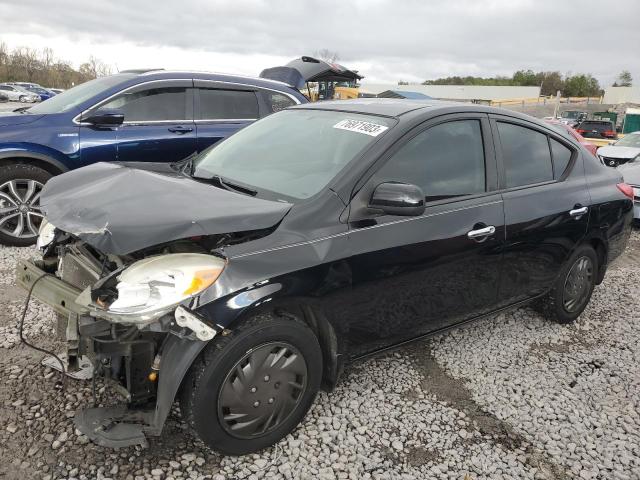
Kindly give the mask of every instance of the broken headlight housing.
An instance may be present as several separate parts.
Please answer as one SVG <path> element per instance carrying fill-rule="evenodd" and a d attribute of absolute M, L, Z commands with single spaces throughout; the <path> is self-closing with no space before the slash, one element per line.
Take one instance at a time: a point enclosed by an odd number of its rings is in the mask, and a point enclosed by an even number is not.
<path fill-rule="evenodd" d="M 117 289 L 118 297 L 107 307 L 110 313 L 126 316 L 132 315 L 131 323 L 145 323 L 150 319 L 155 318 L 160 314 L 171 310 L 179 303 L 202 292 L 216 281 L 222 272 L 226 264 L 223 259 L 211 255 L 191 253 L 179 253 L 150 257 L 136 262 L 124 270 L 118 277 Z"/>
<path fill-rule="evenodd" d="M 53 240 L 55 235 L 55 231 L 56 227 L 43 218 L 40 225 L 36 244 L 38 249 L 43 249 L 49 245 Z"/>

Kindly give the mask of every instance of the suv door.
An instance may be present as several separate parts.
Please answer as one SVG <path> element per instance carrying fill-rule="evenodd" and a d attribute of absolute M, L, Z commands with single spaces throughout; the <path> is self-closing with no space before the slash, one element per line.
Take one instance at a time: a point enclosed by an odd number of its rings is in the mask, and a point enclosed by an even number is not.
<path fill-rule="evenodd" d="M 588 224 L 588 209 L 590 202 L 580 151 L 559 134 L 522 120 L 491 114 L 505 211 L 506 237 L 503 262 L 503 272 L 499 291 L 500 305 L 508 305 L 544 293 L 552 284 L 563 264 L 575 247 L 585 236 Z"/>
<path fill-rule="evenodd" d="M 117 161 L 139 161 L 172 162 L 185 158 L 196 151 L 196 132 L 193 117 L 193 103 L 192 80 L 170 80 L 146 83 L 126 90 L 100 107 L 102 109 L 120 109 L 124 114 L 124 122 L 116 131 Z"/>
<path fill-rule="evenodd" d="M 195 120 L 197 131 L 197 150 L 201 151 L 234 133 L 245 126 L 260 118 L 259 105 L 256 88 L 246 85 L 240 85 L 196 79 L 194 83 L 196 88 L 195 95 Z"/>
<path fill-rule="evenodd" d="M 496 304 L 500 270 L 501 249 L 504 236 L 504 215 L 501 195 L 497 191 L 497 177 L 488 116 L 483 114 L 454 114 L 435 119 L 407 134 L 353 199 L 349 218 L 353 256 L 349 261 L 352 272 L 353 288 L 343 313 L 345 319 L 358 319 L 349 323 L 349 340 L 356 355 L 364 354 L 382 347 L 444 328 L 490 311 Z M 421 216 L 372 215 L 366 207 L 376 186 L 385 182 L 402 182 L 419 186 L 425 194 L 426 210 Z M 481 235 L 473 238 L 479 230 Z"/>

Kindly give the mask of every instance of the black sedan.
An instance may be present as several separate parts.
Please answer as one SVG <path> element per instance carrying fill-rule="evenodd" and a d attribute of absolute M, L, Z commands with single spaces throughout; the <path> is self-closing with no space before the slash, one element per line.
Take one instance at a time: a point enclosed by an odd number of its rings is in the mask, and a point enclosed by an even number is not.
<path fill-rule="evenodd" d="M 146 435 L 159 435 L 176 396 L 186 420 L 209 446 L 224 453 L 243 454 L 274 444 L 301 422 L 320 388 L 332 389 L 348 362 L 533 300 L 549 320 L 568 324 L 580 315 L 610 264 L 626 247 L 633 213 L 633 192 L 616 170 L 605 167 L 574 139 L 526 115 L 482 106 L 424 101 L 364 100 L 327 102 L 286 109 L 248 127 L 211 149 L 171 167 L 151 164 L 96 164 L 53 178 L 43 190 L 41 204 L 46 216 L 38 238 L 43 260 L 18 264 L 18 282 L 61 314 L 69 344 L 68 360 L 74 375 L 90 358 L 94 373 L 124 386 L 128 406 L 84 409 L 76 414 L 76 427 L 102 446 L 119 446 L 145 442 Z"/>

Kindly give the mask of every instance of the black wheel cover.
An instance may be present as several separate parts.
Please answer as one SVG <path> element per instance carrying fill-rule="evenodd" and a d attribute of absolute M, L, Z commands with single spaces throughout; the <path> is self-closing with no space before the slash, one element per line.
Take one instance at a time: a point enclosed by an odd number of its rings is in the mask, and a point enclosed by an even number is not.
<path fill-rule="evenodd" d="M 576 260 L 569 271 L 565 280 L 562 301 L 563 307 L 567 312 L 572 313 L 580 310 L 588 300 L 591 285 L 593 277 L 594 267 L 592 260 L 587 256 L 579 256 Z"/>
<path fill-rule="evenodd" d="M 266 435 L 282 424 L 297 407 L 307 386 L 308 371 L 306 361 L 299 351 L 289 343 L 281 342 L 269 342 L 247 352 L 234 366 L 224 379 L 218 398 L 217 414 L 220 424 L 229 435 L 242 439 L 250 439 Z"/>

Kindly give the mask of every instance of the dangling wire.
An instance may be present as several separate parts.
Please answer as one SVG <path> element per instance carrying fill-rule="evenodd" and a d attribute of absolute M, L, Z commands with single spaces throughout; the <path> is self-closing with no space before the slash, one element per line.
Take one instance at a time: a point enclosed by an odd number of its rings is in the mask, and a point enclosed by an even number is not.
<path fill-rule="evenodd" d="M 28 291 L 19 325 L 19 336 L 21 343 L 33 349 L 52 356 L 54 358 L 59 362 L 61 368 L 62 380 L 62 392 L 65 393 L 66 387 L 66 369 L 64 364 L 60 357 L 53 352 L 50 351 L 32 344 L 24 338 L 23 331 L 24 323 L 31 297 L 35 287 L 40 280 L 50 274 L 43 273 L 33 283 Z"/>

